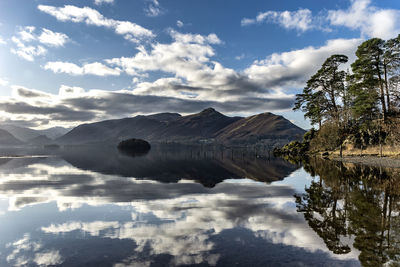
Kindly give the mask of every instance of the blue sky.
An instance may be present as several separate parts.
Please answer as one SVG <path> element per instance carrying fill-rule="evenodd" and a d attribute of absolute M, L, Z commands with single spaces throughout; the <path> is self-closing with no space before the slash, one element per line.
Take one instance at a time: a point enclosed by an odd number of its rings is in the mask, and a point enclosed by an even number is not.
<path fill-rule="evenodd" d="M 301 127 L 310 128 L 309 123 L 304 120 L 301 112 L 292 113 L 291 108 L 295 94 L 301 92 L 306 81 L 321 65 L 326 58 L 335 53 L 344 53 L 354 60 L 354 51 L 363 40 L 373 37 L 386 39 L 395 37 L 400 31 L 400 2 L 395 0 L 349 0 L 327 1 L 308 0 L 296 1 L 257 1 L 111 0 L 62 1 L 58 0 L 15 0 L 0 2 L 0 123 L 10 123 L 39 128 L 45 128 L 58 125 L 70 127 L 85 122 L 160 112 L 192 113 L 211 106 L 226 114 L 244 116 L 267 111 L 283 115 Z"/>

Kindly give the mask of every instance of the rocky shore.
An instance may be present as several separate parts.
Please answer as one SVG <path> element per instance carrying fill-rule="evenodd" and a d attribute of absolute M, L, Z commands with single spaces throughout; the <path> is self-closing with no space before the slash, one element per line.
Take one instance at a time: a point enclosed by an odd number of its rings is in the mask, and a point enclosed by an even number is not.
<path fill-rule="evenodd" d="M 350 156 L 339 158 L 341 157 L 330 157 L 331 160 L 340 161 L 347 163 L 361 164 L 371 166 L 377 167 L 396 168 L 400 168 L 400 158 L 383 157 L 375 156 Z"/>

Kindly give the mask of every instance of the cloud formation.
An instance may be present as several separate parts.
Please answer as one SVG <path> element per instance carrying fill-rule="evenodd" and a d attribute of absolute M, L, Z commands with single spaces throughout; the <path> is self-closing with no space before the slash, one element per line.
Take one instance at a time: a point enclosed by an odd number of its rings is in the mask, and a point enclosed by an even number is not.
<path fill-rule="evenodd" d="M 343 54 L 349 56 L 349 62 L 352 62 L 355 58 L 354 54 L 358 46 L 362 41 L 362 39 L 334 39 L 326 42 L 326 44 L 320 47 L 312 47 L 312 46 L 301 49 L 280 53 L 275 53 L 262 60 L 257 60 L 248 68 L 245 71 L 249 78 L 267 87 L 292 87 L 296 88 L 303 87 L 310 76 L 318 70 L 327 57 L 334 54 Z"/>
<path fill-rule="evenodd" d="M 64 45 L 68 40 L 69 39 L 67 35 L 63 33 L 55 32 L 52 31 L 45 28 L 44 29 L 43 27 L 42 32 L 38 38 L 39 42 L 46 45 L 51 46 L 57 47 L 64 46 Z"/>
<path fill-rule="evenodd" d="M 11 38 L 12 42 L 14 43 L 15 47 L 11 48 L 11 52 L 28 61 L 34 61 L 35 57 L 44 55 L 47 53 L 47 49 L 43 45 L 50 47 L 62 47 L 70 39 L 66 34 L 58 32 L 54 32 L 46 28 L 42 28 L 40 34 L 36 34 L 36 27 L 32 26 L 27 26 L 20 28 L 16 35 Z"/>
<path fill-rule="evenodd" d="M 246 26 L 254 24 L 267 23 L 275 23 L 286 29 L 294 29 L 303 32 L 313 29 L 318 29 L 326 31 L 330 31 L 332 27 L 342 26 L 354 30 L 359 30 L 362 38 L 375 37 L 386 39 L 396 37 L 400 31 L 400 10 L 396 9 L 389 9 L 374 7 L 371 0 L 349 0 L 350 4 L 348 9 L 329 10 L 323 11 L 316 15 L 312 14 L 311 10 L 307 9 L 300 9 L 296 11 L 268 11 L 259 13 L 255 18 L 244 18 L 240 21 L 242 26 Z"/>
<path fill-rule="evenodd" d="M 76 6 L 70 5 L 66 5 L 63 7 L 58 7 L 46 5 L 39 5 L 38 8 L 41 11 L 50 15 L 54 17 L 58 20 L 63 22 L 68 21 L 76 23 L 86 23 L 84 24 L 113 29 L 116 33 L 123 36 L 127 40 L 134 42 L 138 42 L 143 39 L 156 37 L 155 36 L 152 31 L 132 22 L 128 21 L 123 21 L 111 19 L 104 17 L 101 13 L 96 10 L 89 7 L 85 7 L 81 8 Z"/>
<path fill-rule="evenodd" d="M 62 85 L 58 94 L 45 94 L 37 97 L 33 97 L 39 91 L 30 89 L 14 89 L 14 96 L 0 99 L 0 111 L 3 121 L 33 121 L 38 127 L 49 122 L 53 125 L 74 126 L 81 123 L 144 114 L 154 113 L 157 105 L 157 111 L 164 112 L 194 113 L 211 106 L 225 113 L 233 115 L 248 115 L 268 111 L 283 111 L 291 108 L 294 98 L 292 94 L 287 93 L 287 88 L 302 88 L 309 77 L 318 69 L 326 58 L 333 54 L 343 53 L 349 56 L 351 60 L 361 39 L 341 39 L 331 40 L 321 47 L 311 47 L 280 53 L 275 53 L 263 59 L 257 60 L 241 71 L 225 67 L 214 59 L 216 53 L 215 47 L 224 43 L 215 33 L 204 35 L 178 32 L 170 29 L 171 42 L 151 44 L 148 48 L 141 46 L 137 47 L 137 51 L 132 57 L 120 57 L 103 60 L 102 62 L 88 62 L 80 65 L 70 62 L 54 61 L 46 63 L 43 68 L 54 72 L 75 75 L 117 76 L 122 75 L 132 76 L 132 87 L 116 91 L 85 89 L 72 86 Z M 152 72 L 164 73 L 162 77 L 146 81 Z M 31 38 L 27 33 L 25 39 Z"/>
<path fill-rule="evenodd" d="M 108 75 L 116 76 L 120 76 L 120 70 L 117 68 L 111 68 L 101 63 L 97 62 L 85 64 L 81 67 L 73 63 L 56 61 L 54 62 L 48 62 L 44 67 L 44 69 L 53 71 L 55 73 L 64 73 L 74 75 L 87 75 L 85 74 L 100 76 L 110 76 Z"/>
<path fill-rule="evenodd" d="M 97 5 L 107 4 L 111 4 L 114 3 L 114 0 L 94 0 L 94 3 Z"/>
<path fill-rule="evenodd" d="M 177 23 L 177 27 L 181 28 L 185 25 L 184 24 L 181 20 L 177 20 L 176 25 Z"/>
<path fill-rule="evenodd" d="M 146 15 L 150 17 L 155 17 L 161 15 L 163 12 L 159 3 L 158 0 L 147 0 L 147 6 L 144 10 Z"/>
<path fill-rule="evenodd" d="M 0 77 L 0 86 L 6 86 L 10 83 L 7 81 L 7 79 Z"/>
<path fill-rule="evenodd" d="M 351 6 L 346 10 L 329 10 L 327 18 L 331 25 L 337 26 L 341 26 L 360 31 L 363 37 L 376 37 L 386 39 L 396 37 L 400 32 L 400 10 L 378 8 L 372 5 L 370 0 L 351 0 Z"/>
<path fill-rule="evenodd" d="M 274 11 L 270 11 L 259 13 L 255 19 L 251 19 L 247 18 L 242 19 L 241 24 L 243 26 L 251 25 L 252 24 L 265 22 L 268 23 L 274 23 L 279 25 L 287 29 L 295 29 L 302 32 L 306 31 L 315 27 L 313 24 L 312 12 L 308 9 L 300 9 L 296 11 L 284 11 L 280 12 Z"/>

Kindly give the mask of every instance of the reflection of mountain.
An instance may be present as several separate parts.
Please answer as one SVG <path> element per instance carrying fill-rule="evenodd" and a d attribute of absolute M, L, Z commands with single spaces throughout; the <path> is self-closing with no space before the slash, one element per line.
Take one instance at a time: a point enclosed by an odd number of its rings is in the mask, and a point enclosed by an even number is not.
<path fill-rule="evenodd" d="M 270 143 L 285 142 L 301 137 L 305 131 L 293 124 L 281 116 L 278 116 L 271 113 L 264 113 L 246 118 L 234 117 L 229 117 L 222 114 L 211 108 L 208 108 L 199 113 L 185 116 L 173 113 L 164 113 L 147 116 L 138 116 L 131 118 L 103 121 L 95 123 L 80 125 L 69 132 L 56 141 L 63 144 L 77 144 L 101 142 L 109 142 L 114 143 L 121 139 L 137 138 L 146 140 L 152 142 L 163 142 L 170 141 L 183 143 L 214 142 L 234 144 L 239 143 L 255 143 L 261 141 Z"/>
<path fill-rule="evenodd" d="M 212 151 L 202 150 L 201 147 L 194 147 L 183 149 L 178 149 L 168 148 L 168 150 L 158 147 L 154 147 L 148 154 L 138 157 L 130 157 L 118 152 L 117 149 L 111 147 L 104 149 L 92 147 L 67 149 L 62 152 L 62 157 L 69 163 L 78 168 L 107 174 L 120 175 L 120 176 L 151 179 L 163 182 L 176 182 L 182 179 L 194 180 L 199 182 L 206 186 L 211 187 L 220 182 L 226 179 L 233 178 L 249 178 L 265 182 L 277 181 L 282 179 L 298 168 L 297 166 L 277 158 L 264 159 L 252 157 L 243 157 L 240 155 L 233 155 L 231 151 L 213 150 Z"/>

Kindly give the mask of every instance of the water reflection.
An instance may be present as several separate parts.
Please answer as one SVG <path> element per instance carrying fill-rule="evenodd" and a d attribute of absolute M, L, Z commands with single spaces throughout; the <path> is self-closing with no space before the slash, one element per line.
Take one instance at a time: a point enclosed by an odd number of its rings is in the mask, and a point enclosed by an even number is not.
<path fill-rule="evenodd" d="M 109 148 L 104 151 L 104 148 L 88 147 L 69 149 L 62 150 L 61 157 L 75 167 L 86 170 L 89 170 L 104 174 L 120 175 L 120 176 L 150 179 L 163 182 L 176 182 L 183 178 L 196 181 L 207 187 L 212 187 L 226 179 L 247 178 L 260 181 L 269 182 L 281 180 L 300 167 L 278 158 L 270 157 L 257 157 L 253 154 L 248 155 L 240 151 L 213 149 L 205 149 L 197 147 L 173 147 L 175 146 L 162 147 L 157 146 L 152 148 L 150 152 L 141 156 L 137 156 L 133 157 L 120 152 L 114 148 Z"/>
<path fill-rule="evenodd" d="M 335 179 L 328 183 L 323 177 L 319 190 L 312 190 L 319 181 L 309 180 L 310 176 L 296 165 L 277 159 L 239 156 L 228 153 L 192 150 L 163 151 L 154 149 L 147 155 L 140 157 L 128 157 L 111 150 L 63 149 L 57 155 L 28 158 L 0 158 L 0 266 L 44 266 L 53 265 L 76 266 L 176 266 L 189 265 L 212 266 L 317 266 L 321 265 L 338 266 L 359 266 L 358 258 L 364 254 L 354 231 L 361 228 L 355 225 L 349 230 L 347 224 L 351 217 L 346 210 L 350 200 L 343 201 L 340 194 L 332 191 L 331 186 Z M 391 228 L 390 236 L 384 233 L 385 238 L 393 244 L 397 234 L 393 227 L 398 215 L 397 199 L 388 197 L 387 206 Z M 343 175 L 335 166 L 323 165 L 328 173 Z M 318 163 L 306 167 L 308 172 L 317 173 Z M 302 183 L 307 186 L 306 191 L 299 192 L 296 188 Z M 322 196 L 316 196 L 314 192 L 321 192 Z M 320 212 L 321 216 L 316 218 L 316 212 Z M 319 229 L 326 226 L 326 232 Z M 294 195 L 298 196 L 296 204 Z"/>
<path fill-rule="evenodd" d="M 348 254 L 352 248 L 344 241 L 350 238 L 355 240 L 353 246 L 360 251 L 359 260 L 363 266 L 380 266 L 386 263 L 393 264 L 400 264 L 400 170 L 366 167 L 313 159 L 304 167 L 313 176 L 319 176 L 305 189 L 306 193 L 297 196 L 296 200 L 298 211 L 303 213 L 305 218 L 310 226 L 324 241 L 327 247 L 336 254 Z"/>

